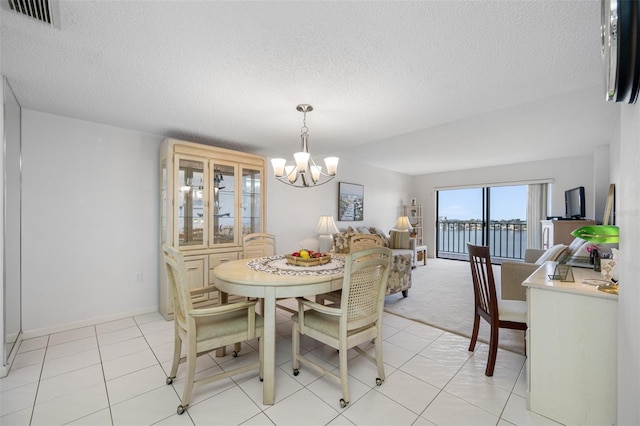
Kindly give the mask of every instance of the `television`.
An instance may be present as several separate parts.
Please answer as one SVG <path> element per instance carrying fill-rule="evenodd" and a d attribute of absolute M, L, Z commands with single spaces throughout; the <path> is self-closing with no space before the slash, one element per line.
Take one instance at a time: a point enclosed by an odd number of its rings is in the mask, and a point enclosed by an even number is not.
<path fill-rule="evenodd" d="M 581 186 L 565 191 L 565 217 L 571 219 L 584 219 L 586 215 L 585 204 L 585 190 L 583 186 Z"/>

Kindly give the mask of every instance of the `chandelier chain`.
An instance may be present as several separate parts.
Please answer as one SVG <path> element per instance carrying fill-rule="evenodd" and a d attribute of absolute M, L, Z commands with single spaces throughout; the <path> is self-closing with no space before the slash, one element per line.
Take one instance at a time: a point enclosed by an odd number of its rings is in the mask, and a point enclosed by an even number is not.
<path fill-rule="evenodd" d="M 303 111 L 303 125 L 301 129 L 302 134 L 308 134 L 309 129 L 308 128 L 306 124 L 306 111 L 307 110 Z"/>

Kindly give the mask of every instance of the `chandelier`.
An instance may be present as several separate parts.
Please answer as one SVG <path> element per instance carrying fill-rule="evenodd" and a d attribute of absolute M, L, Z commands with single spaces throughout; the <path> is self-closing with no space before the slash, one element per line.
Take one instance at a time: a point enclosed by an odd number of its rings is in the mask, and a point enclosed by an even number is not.
<path fill-rule="evenodd" d="M 331 180 L 336 176 L 337 166 L 339 161 L 338 157 L 328 157 L 324 159 L 326 171 L 322 171 L 322 166 L 317 165 L 311 156 L 308 146 L 309 130 L 306 124 L 306 113 L 313 111 L 313 106 L 306 104 L 299 104 L 296 109 L 304 114 L 303 119 L 303 125 L 301 129 L 301 151 L 294 154 L 295 165 L 286 165 L 286 159 L 280 158 L 273 158 L 271 161 L 276 178 L 280 181 L 291 186 L 303 188 L 313 186 L 321 185 Z"/>

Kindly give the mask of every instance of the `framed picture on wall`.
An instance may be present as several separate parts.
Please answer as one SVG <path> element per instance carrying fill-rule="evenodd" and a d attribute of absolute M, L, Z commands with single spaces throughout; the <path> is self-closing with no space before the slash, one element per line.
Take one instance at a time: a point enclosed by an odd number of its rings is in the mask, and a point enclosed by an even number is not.
<path fill-rule="evenodd" d="M 364 221 L 364 189 L 363 185 L 349 183 L 343 182 L 339 182 L 338 217 L 338 221 Z"/>

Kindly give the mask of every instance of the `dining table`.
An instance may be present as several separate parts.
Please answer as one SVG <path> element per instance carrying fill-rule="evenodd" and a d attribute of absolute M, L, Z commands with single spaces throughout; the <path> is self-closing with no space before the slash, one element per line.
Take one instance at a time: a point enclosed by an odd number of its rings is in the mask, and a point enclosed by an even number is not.
<path fill-rule="evenodd" d="M 274 404 L 275 396 L 275 360 L 276 338 L 276 303 L 277 299 L 296 297 L 309 297 L 341 289 L 343 284 L 344 266 L 344 258 L 337 256 L 332 256 L 331 261 L 323 265 L 309 266 L 299 266 L 289 264 L 285 256 L 269 256 L 264 257 L 231 261 L 220 264 L 213 269 L 214 285 L 221 291 L 228 294 L 263 299 L 262 306 L 264 320 L 263 345 L 263 404 L 268 405 Z"/>

